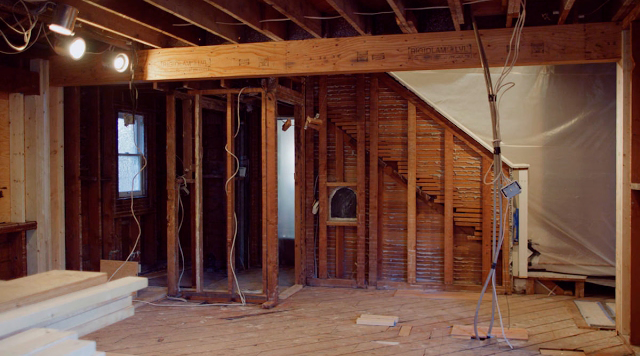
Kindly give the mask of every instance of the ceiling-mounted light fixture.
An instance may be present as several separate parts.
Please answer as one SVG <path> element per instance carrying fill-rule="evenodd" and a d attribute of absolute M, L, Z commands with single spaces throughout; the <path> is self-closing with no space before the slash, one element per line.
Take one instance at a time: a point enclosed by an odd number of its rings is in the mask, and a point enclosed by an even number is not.
<path fill-rule="evenodd" d="M 57 39 L 54 48 L 55 52 L 59 54 L 59 55 L 68 56 L 75 60 L 78 60 L 84 56 L 86 49 L 86 42 L 82 38 L 78 37 L 62 37 Z"/>
<path fill-rule="evenodd" d="M 75 26 L 76 19 L 79 12 L 77 8 L 64 4 L 58 4 L 55 9 L 49 29 L 53 31 L 62 35 L 69 36 L 73 35 L 73 31 Z"/>
<path fill-rule="evenodd" d="M 102 60 L 104 67 L 114 69 L 118 72 L 121 73 L 125 72 L 129 67 L 130 63 L 129 57 L 126 53 L 120 52 L 109 51 L 104 54 Z"/>

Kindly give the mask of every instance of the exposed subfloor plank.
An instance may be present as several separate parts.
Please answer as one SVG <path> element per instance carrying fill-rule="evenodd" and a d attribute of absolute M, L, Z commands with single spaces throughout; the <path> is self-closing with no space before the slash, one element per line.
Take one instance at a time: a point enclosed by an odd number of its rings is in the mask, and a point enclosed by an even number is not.
<path fill-rule="evenodd" d="M 481 341 L 452 338 L 449 334 L 452 325 L 472 325 L 476 302 L 474 299 L 397 298 L 392 290 L 365 290 L 334 288 L 306 287 L 274 309 L 264 310 L 256 306 L 216 306 L 191 308 L 143 306 L 137 309 L 135 316 L 86 337 L 98 342 L 98 348 L 105 351 L 141 355 L 157 355 L 170 353 L 177 355 L 295 355 L 300 354 L 343 355 L 351 354 L 372 355 L 439 355 L 443 354 L 482 355 L 506 353 L 519 355 L 538 354 L 539 348 L 582 350 L 588 355 L 602 353 L 624 355 L 630 352 L 613 331 L 601 331 L 578 328 L 566 306 L 573 298 L 568 296 L 512 295 L 500 299 L 506 327 L 527 329 L 529 341 L 512 340 L 515 350 L 510 350 L 505 342 L 495 339 Z M 396 327 L 356 325 L 356 319 L 362 314 L 391 315 L 400 317 Z M 480 322 L 486 326 L 490 316 L 490 299 L 485 299 L 480 311 Z M 399 332 L 402 326 L 411 326 L 410 336 L 400 336 Z"/>

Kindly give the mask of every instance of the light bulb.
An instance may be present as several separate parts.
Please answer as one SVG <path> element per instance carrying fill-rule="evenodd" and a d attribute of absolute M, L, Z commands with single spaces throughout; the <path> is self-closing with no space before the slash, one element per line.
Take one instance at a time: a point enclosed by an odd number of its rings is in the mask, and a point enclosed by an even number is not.
<path fill-rule="evenodd" d="M 113 66 L 116 71 L 120 73 L 124 72 L 128 67 L 129 65 L 129 58 L 126 54 L 122 53 L 118 53 L 120 54 L 116 55 L 113 61 Z"/>
<path fill-rule="evenodd" d="M 69 46 L 69 53 L 71 57 L 75 60 L 82 58 L 85 53 L 86 49 L 86 43 L 83 39 L 78 37 L 78 38 L 74 39 Z"/>

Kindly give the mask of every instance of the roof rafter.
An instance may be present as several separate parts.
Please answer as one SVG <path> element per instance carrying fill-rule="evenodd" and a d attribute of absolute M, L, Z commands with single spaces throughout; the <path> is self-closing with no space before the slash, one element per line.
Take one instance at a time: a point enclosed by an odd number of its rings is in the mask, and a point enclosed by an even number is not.
<path fill-rule="evenodd" d="M 255 0 L 203 0 L 206 2 L 236 19 L 273 40 L 278 41 L 286 40 L 287 36 L 286 27 L 266 26 L 261 15 L 261 11 L 256 11 L 256 8 L 262 4 Z"/>
<path fill-rule="evenodd" d="M 460 31 L 461 27 L 460 25 L 464 24 L 464 14 L 462 2 L 461 0 L 448 0 L 448 3 L 452 17 L 453 23 L 456 31 Z"/>
<path fill-rule="evenodd" d="M 284 0 L 264 0 L 264 2 L 270 5 L 303 29 L 316 38 L 322 38 L 322 25 L 321 20 L 317 19 L 317 17 L 321 17 L 322 13 L 317 9 L 307 0 L 294 1 Z"/>
<path fill-rule="evenodd" d="M 151 47 L 156 48 L 170 47 L 173 39 L 161 33 L 135 22 L 132 22 L 122 17 L 100 8 L 98 8 L 80 0 L 61 0 L 60 2 L 76 7 L 79 11 L 78 20 L 80 22 L 115 34 Z"/>
<path fill-rule="evenodd" d="M 615 22 L 615 21 L 619 21 L 623 19 L 633 8 L 635 6 L 639 3 L 640 3 L 640 0 L 624 0 L 620 5 L 616 12 L 613 16 L 611 20 Z"/>
<path fill-rule="evenodd" d="M 359 12 L 361 12 L 355 0 L 326 0 L 326 2 L 338 12 L 356 31 L 362 35 L 369 35 L 370 33 L 369 24 L 367 20 L 364 16 L 356 14 Z"/>
<path fill-rule="evenodd" d="M 512 27 L 513 25 L 513 20 L 519 17 L 520 5 L 520 0 L 508 0 L 507 11 L 507 16 L 506 27 Z"/>
<path fill-rule="evenodd" d="M 173 38 L 188 46 L 198 46 L 202 41 L 200 30 L 191 27 L 177 26 L 173 26 L 177 19 L 173 16 L 150 5 L 143 2 L 130 1 L 124 2 L 120 0 L 83 0 L 85 2 L 122 17 L 133 22 L 135 22 Z"/>
<path fill-rule="evenodd" d="M 416 26 L 416 22 L 414 14 L 406 10 L 406 5 L 405 0 L 387 0 L 387 2 L 394 12 L 396 16 L 396 20 L 399 26 L 403 33 L 418 33 Z"/>
<path fill-rule="evenodd" d="M 575 0 L 562 0 L 562 8 L 560 13 L 560 17 L 558 23 L 559 25 L 564 24 L 575 2 Z"/>
<path fill-rule="evenodd" d="M 232 43 L 239 43 L 242 36 L 242 29 L 237 26 L 221 24 L 222 23 L 232 23 L 237 21 L 235 19 L 204 2 L 200 0 L 183 0 L 179 1 L 167 0 L 143 0 L 185 21 L 201 28 Z"/>

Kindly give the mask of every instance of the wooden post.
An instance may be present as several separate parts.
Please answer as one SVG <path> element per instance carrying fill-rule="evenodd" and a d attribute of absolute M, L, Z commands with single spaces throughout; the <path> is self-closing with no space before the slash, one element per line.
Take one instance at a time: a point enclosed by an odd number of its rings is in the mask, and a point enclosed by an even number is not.
<path fill-rule="evenodd" d="M 278 303 L 278 209 L 277 186 L 277 103 L 274 93 L 267 93 L 266 100 L 266 145 L 264 145 L 263 157 L 267 162 L 266 176 L 263 176 L 267 183 L 267 200 L 263 207 L 267 212 L 267 267 L 268 271 L 267 286 L 267 300 L 273 303 Z"/>
<path fill-rule="evenodd" d="M 306 175 L 304 176 L 306 189 L 305 204 L 306 226 L 310 227 L 311 233 L 305 236 L 307 242 L 306 247 L 306 255 L 307 259 L 304 262 L 307 267 L 306 276 L 308 278 L 317 277 L 317 273 L 315 259 L 316 253 L 315 228 L 314 224 L 316 218 L 312 211 L 312 206 L 315 200 L 316 177 L 314 152 L 315 142 L 314 136 L 315 130 L 304 130 L 305 151 L 304 155 Z M 309 117 L 315 117 L 315 97 L 314 89 L 315 77 L 308 77 L 305 86 L 305 114 L 303 120 Z M 311 263 L 307 264 L 309 258 Z"/>
<path fill-rule="evenodd" d="M 638 71 L 635 67 L 631 55 L 631 37 L 630 30 L 622 31 L 621 45 L 622 51 L 622 58 L 617 64 L 617 103 L 616 108 L 617 112 L 616 135 L 616 286 L 615 290 L 616 310 L 616 329 L 619 334 L 626 336 L 630 334 L 631 277 L 630 273 L 631 253 L 632 221 L 631 214 L 632 210 L 637 212 L 637 206 L 632 209 L 631 197 L 639 193 L 631 190 L 631 162 L 632 140 L 631 114 L 633 105 L 631 98 L 632 87 L 631 80 L 633 73 L 638 78 Z M 631 23 L 632 28 L 638 33 L 637 24 Z"/>
<path fill-rule="evenodd" d="M 10 184 L 11 198 L 11 222 L 25 222 L 25 140 L 24 94 L 14 93 L 9 95 L 10 150 L 10 172 L 11 180 Z"/>
<path fill-rule="evenodd" d="M 408 170 L 407 195 L 407 282 L 411 284 L 416 282 L 416 250 L 417 226 L 416 222 L 417 218 L 416 205 L 416 171 L 417 167 L 416 154 L 417 135 L 416 108 L 411 102 L 408 102 Z"/>
<path fill-rule="evenodd" d="M 518 249 L 518 272 L 520 278 L 527 278 L 528 274 L 528 210 L 528 168 L 518 170 L 518 181 L 523 191 L 518 196 L 519 221 L 518 226 L 519 230 L 518 231 L 519 240 Z"/>
<path fill-rule="evenodd" d="M 451 130 L 445 129 L 444 164 L 444 190 L 445 196 L 444 219 L 444 282 L 447 286 L 453 284 L 453 249 L 454 245 L 453 241 L 454 237 L 453 202 L 453 134 Z"/>
<path fill-rule="evenodd" d="M 344 182 L 344 137 L 341 129 L 337 125 L 333 125 L 335 137 L 335 147 L 336 157 L 335 161 L 336 165 L 336 180 L 339 182 Z M 344 227 L 336 226 L 335 229 L 335 278 L 344 278 Z"/>
<path fill-rule="evenodd" d="M 628 243 L 629 250 L 628 254 L 623 255 L 621 277 L 628 273 L 629 286 L 628 293 L 629 297 L 628 302 L 623 299 L 623 315 L 629 315 L 629 333 L 631 345 L 640 345 L 640 298 L 640 254 L 640 190 L 632 190 L 630 199 L 631 209 L 630 215 L 631 235 Z M 635 64 L 631 71 L 630 83 L 631 87 L 630 97 L 631 105 L 630 117 L 631 139 L 631 149 L 630 184 L 640 183 L 640 145 L 635 138 L 640 134 L 640 68 Z M 631 64 L 640 63 L 640 23 L 632 22 L 630 30 L 631 54 Z M 623 246 L 628 244 L 623 240 Z M 628 305 L 629 310 L 625 310 Z"/>
<path fill-rule="evenodd" d="M 51 223 L 51 257 L 52 269 L 65 270 L 65 188 L 64 173 L 65 169 L 64 162 L 64 89 L 59 87 L 50 88 L 50 96 L 49 100 L 50 108 L 50 161 Z"/>
<path fill-rule="evenodd" d="M 235 253 L 232 247 L 234 240 L 236 226 L 235 221 L 235 180 L 233 176 L 235 172 L 236 161 L 232 154 L 235 154 L 234 136 L 235 132 L 234 117 L 234 99 L 232 94 L 227 94 L 226 127 L 226 147 L 228 151 L 226 157 L 226 177 L 225 182 L 226 204 L 226 213 L 227 259 L 228 293 L 233 296 L 234 290 L 234 279 Z"/>
<path fill-rule="evenodd" d="M 117 114 L 114 109 L 114 89 L 110 87 L 100 89 L 101 96 L 96 99 L 101 103 L 100 137 L 100 179 L 98 183 L 100 185 L 101 203 L 101 213 L 99 217 L 101 220 L 102 242 L 102 254 L 101 259 L 125 259 L 130 250 L 129 246 L 123 244 L 117 236 L 115 221 L 115 204 L 117 197 L 118 168 L 117 165 L 118 159 L 117 152 Z M 135 236 L 137 236 L 137 225 L 132 219 L 130 223 L 136 226 Z M 131 188 L 131 180 L 126 184 Z M 95 262 L 99 265 L 99 261 Z"/>
<path fill-rule="evenodd" d="M 327 240 L 328 200 L 327 193 L 327 128 L 328 124 L 327 109 L 327 76 L 322 76 L 319 80 L 319 109 L 320 119 L 324 121 L 319 131 L 319 166 L 318 170 L 319 178 L 319 231 L 318 236 L 319 240 L 318 257 L 318 263 L 319 269 L 317 277 L 323 279 L 328 277 L 327 266 L 327 251 L 328 247 Z"/>
<path fill-rule="evenodd" d="M 51 218 L 50 171 L 50 138 L 49 101 L 49 68 L 48 61 L 40 59 L 33 59 L 30 64 L 30 70 L 40 73 L 40 95 L 30 95 L 25 97 L 25 163 L 26 195 L 26 220 L 37 221 L 38 227 L 36 231 L 27 233 L 28 245 L 28 266 L 29 274 L 43 272 L 51 269 Z"/>
<path fill-rule="evenodd" d="M 378 111 L 379 107 L 378 102 L 379 89 L 378 76 L 373 76 L 371 80 L 370 89 L 370 121 L 369 125 L 370 135 L 370 146 L 369 181 L 370 185 L 369 194 L 369 278 L 368 282 L 369 286 L 376 286 L 378 273 L 377 263 L 379 211 L 378 202 L 378 179 L 379 168 L 378 159 Z"/>
<path fill-rule="evenodd" d="M 177 210 L 176 209 L 177 200 L 176 179 L 176 125 L 175 94 L 167 94 L 166 101 L 166 132 L 167 136 L 166 143 L 166 170 L 167 210 L 167 273 L 168 295 L 176 295 L 179 289 L 178 282 L 179 269 L 178 252 Z"/>
<path fill-rule="evenodd" d="M 305 233 L 306 221 L 306 212 L 305 203 L 307 200 L 306 183 L 306 165 L 305 159 L 306 147 L 305 132 L 303 129 L 305 120 L 304 113 L 304 109 L 302 105 L 296 105 L 294 109 L 295 158 L 295 263 L 295 283 L 305 285 L 306 239 Z"/>
<path fill-rule="evenodd" d="M 204 288 L 204 270 L 203 237 L 204 233 L 203 226 L 203 173 L 202 169 L 203 161 L 203 146 L 202 139 L 203 135 L 202 128 L 202 118 L 201 95 L 196 95 L 194 99 L 194 146 L 195 150 L 194 157 L 194 184 L 192 194 L 193 199 L 195 199 L 194 209 L 192 213 L 192 217 L 195 221 L 194 225 L 195 229 L 194 259 L 195 271 L 192 272 L 196 275 L 195 282 L 196 292 L 202 292 Z"/>
<path fill-rule="evenodd" d="M 80 270 L 82 267 L 82 221 L 81 214 L 82 210 L 81 197 L 80 164 L 81 151 L 80 142 L 80 87 L 70 87 L 65 89 L 64 98 L 64 141 L 65 149 L 64 153 L 65 177 L 65 228 L 66 238 L 65 245 L 66 269 Z"/>
<path fill-rule="evenodd" d="M 489 274 L 492 262 L 492 216 L 493 212 L 492 195 L 492 189 L 493 185 L 485 184 L 482 181 L 482 282 L 484 282 Z M 482 159 L 482 170 L 481 172 L 483 180 L 487 171 L 491 169 L 492 164 L 490 159 L 483 156 Z M 492 177 L 491 171 L 487 177 Z"/>
<path fill-rule="evenodd" d="M 384 214 L 383 203 L 384 205 L 384 183 L 385 175 L 384 168 L 379 164 L 378 171 L 378 199 L 377 203 L 378 207 L 378 214 L 377 229 L 378 233 L 377 250 L 377 278 L 378 280 L 382 278 L 383 264 L 383 257 L 384 246 L 383 242 L 384 238 L 383 233 L 383 223 L 381 218 Z"/>
<path fill-rule="evenodd" d="M 366 124 L 365 101 L 365 76 L 361 74 L 357 76 L 356 94 L 357 104 L 356 110 L 357 120 L 357 166 L 356 170 L 357 174 L 357 259 L 356 257 L 357 285 L 364 288 L 366 284 L 365 275 L 366 263 L 365 259 L 366 247 Z"/>

